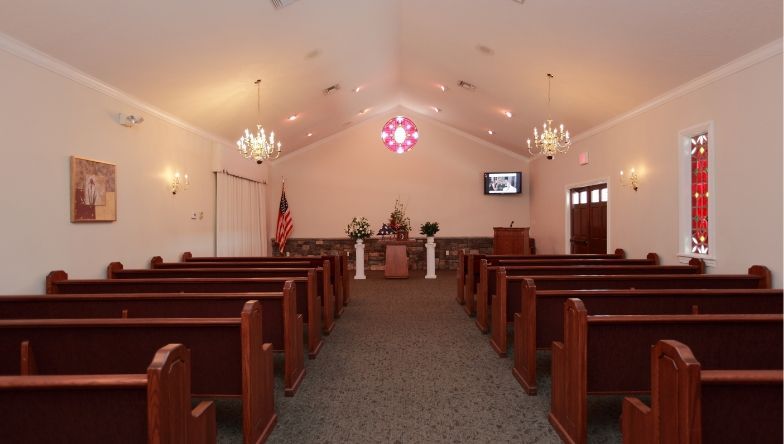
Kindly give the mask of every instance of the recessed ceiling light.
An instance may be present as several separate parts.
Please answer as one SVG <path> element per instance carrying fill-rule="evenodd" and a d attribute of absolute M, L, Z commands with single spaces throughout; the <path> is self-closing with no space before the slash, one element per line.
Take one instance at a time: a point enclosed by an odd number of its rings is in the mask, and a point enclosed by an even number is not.
<path fill-rule="evenodd" d="M 449 89 L 444 85 L 439 85 L 439 89 L 443 92 L 445 92 Z"/>
<path fill-rule="evenodd" d="M 526 1 L 524 0 L 512 0 L 517 3 L 522 4 Z"/>
<path fill-rule="evenodd" d="M 505 111 L 504 114 L 506 117 L 511 118 L 512 118 L 513 115 L 511 111 Z"/>
<path fill-rule="evenodd" d="M 292 115 L 291 114 L 288 118 L 289 121 L 293 121 L 297 119 L 298 117 L 297 113 Z"/>
<path fill-rule="evenodd" d="M 370 112 L 370 108 L 366 108 L 358 112 L 358 115 L 363 115 L 367 113 L 369 110 Z"/>
<path fill-rule="evenodd" d="M 311 132 L 307 133 L 307 137 L 311 137 L 313 134 L 314 133 Z"/>
<path fill-rule="evenodd" d="M 442 110 L 443 109 L 433 106 L 432 109 L 437 113 L 441 112 Z"/>
<path fill-rule="evenodd" d="M 358 93 L 361 89 L 361 87 L 357 86 L 359 87 L 357 87 L 352 90 L 354 93 Z"/>
<path fill-rule="evenodd" d="M 493 135 L 496 133 L 492 130 L 488 130 L 487 132 L 489 135 Z"/>

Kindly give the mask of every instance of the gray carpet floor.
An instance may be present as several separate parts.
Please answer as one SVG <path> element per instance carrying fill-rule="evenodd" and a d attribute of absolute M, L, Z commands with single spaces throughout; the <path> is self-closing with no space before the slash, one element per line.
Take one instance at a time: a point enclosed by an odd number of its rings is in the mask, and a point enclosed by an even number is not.
<path fill-rule="evenodd" d="M 306 361 L 306 376 L 296 396 L 283 398 L 280 379 L 276 381 L 276 405 L 279 421 L 268 442 L 273 443 L 495 443 L 504 442 L 531 443 L 555 443 L 560 441 L 547 420 L 549 405 L 549 353 L 540 353 L 540 395 L 526 396 L 511 373 L 512 358 L 499 359 L 489 346 L 487 335 L 481 334 L 455 301 L 455 274 L 441 271 L 436 280 L 425 280 L 419 272 L 404 280 L 385 280 L 380 273 L 370 272 L 366 281 L 352 281 L 352 299 L 331 335 L 325 337 L 325 345 L 317 359 Z M 620 397 L 591 399 L 589 435 L 590 442 L 619 442 L 618 417 L 620 413 Z M 241 404 L 237 401 L 218 401 L 218 443 L 241 443 Z"/>

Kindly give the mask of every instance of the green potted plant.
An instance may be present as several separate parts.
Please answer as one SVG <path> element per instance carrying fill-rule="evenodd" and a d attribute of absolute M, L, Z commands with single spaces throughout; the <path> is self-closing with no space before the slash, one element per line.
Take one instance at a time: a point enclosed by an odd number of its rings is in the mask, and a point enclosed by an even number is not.
<path fill-rule="evenodd" d="M 425 235 L 428 243 L 433 243 L 433 238 L 436 233 L 440 230 L 438 222 L 430 222 L 428 221 L 420 226 L 420 234 Z"/>
<path fill-rule="evenodd" d="M 366 239 L 371 237 L 373 233 L 370 226 L 368 220 L 364 217 L 357 219 L 355 216 L 350 223 L 346 226 L 345 232 L 348 236 L 350 238 L 360 244 Z"/>

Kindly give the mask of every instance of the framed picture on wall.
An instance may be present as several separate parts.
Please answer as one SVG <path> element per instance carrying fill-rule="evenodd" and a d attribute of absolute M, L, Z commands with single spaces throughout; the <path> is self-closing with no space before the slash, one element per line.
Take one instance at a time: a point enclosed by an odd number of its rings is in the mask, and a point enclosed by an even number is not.
<path fill-rule="evenodd" d="M 116 180 L 116 165 L 94 160 L 71 156 L 70 194 L 71 198 L 71 222 L 111 222 L 116 221 L 117 207 Z"/>

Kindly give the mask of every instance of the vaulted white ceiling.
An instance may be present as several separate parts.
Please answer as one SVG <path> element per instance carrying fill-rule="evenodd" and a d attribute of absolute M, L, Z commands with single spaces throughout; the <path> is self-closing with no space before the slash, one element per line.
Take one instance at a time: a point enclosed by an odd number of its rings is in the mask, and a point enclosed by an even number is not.
<path fill-rule="evenodd" d="M 587 3 L 563 0 L 427 0 L 299 0 L 282 9 L 275 9 L 270 0 L 135 0 L 130 2 L 1 0 L 0 31 L 230 143 L 256 122 L 256 79 L 262 79 L 262 124 L 276 131 L 288 153 L 400 104 L 511 150 L 521 153 L 532 126 L 546 118 L 547 72 L 553 72 L 552 114 L 557 123 L 563 121 L 574 135 L 584 131 L 782 36 L 782 0 L 687 0 L 630 1 L 626 0 L 594 0 Z M 473 93 L 456 86 L 461 79 L 477 86 Z M 327 97 L 322 89 L 337 83 L 342 89 Z"/>

